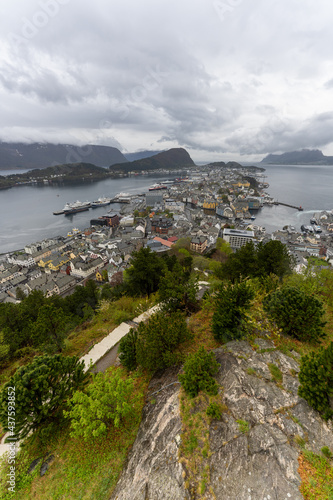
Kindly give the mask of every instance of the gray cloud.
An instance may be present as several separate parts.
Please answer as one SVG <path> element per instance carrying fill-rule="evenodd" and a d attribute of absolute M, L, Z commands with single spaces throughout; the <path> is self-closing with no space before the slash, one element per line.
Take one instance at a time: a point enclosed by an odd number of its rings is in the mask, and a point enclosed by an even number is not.
<path fill-rule="evenodd" d="M 235 159 L 239 156 L 259 157 L 268 153 L 308 147 L 325 148 L 325 154 L 333 154 L 332 121 L 333 101 L 328 91 L 333 87 L 331 54 L 333 5 L 326 0 L 289 1 L 288 5 L 274 0 L 246 2 L 217 1 L 161 0 L 157 2 L 152 0 L 113 2 L 98 0 L 91 3 L 74 0 L 18 0 L 0 7 L 0 139 L 7 140 L 70 142 L 74 144 L 90 143 L 117 145 L 124 150 L 179 146 L 188 148 L 195 158 L 212 157 L 216 154 Z"/>

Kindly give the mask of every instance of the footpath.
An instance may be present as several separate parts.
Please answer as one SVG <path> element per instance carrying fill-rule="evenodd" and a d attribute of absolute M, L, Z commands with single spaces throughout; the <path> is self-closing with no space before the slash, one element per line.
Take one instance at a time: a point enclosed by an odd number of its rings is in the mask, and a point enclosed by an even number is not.
<path fill-rule="evenodd" d="M 108 367 L 112 365 L 117 357 L 118 345 L 121 339 L 130 331 L 131 327 L 143 321 L 147 321 L 151 315 L 158 311 L 160 305 L 156 305 L 143 313 L 128 323 L 123 322 L 101 341 L 93 346 L 87 354 L 80 358 L 80 361 L 83 361 L 85 366 L 85 371 L 91 370 L 94 371 L 103 371 Z M 10 450 L 10 443 L 4 443 L 9 434 L 8 433 L 3 436 L 0 445 L 0 457 Z M 19 442 L 16 442 L 16 454 L 19 449 Z M 113 355 L 106 359 L 107 357 L 113 350 Z"/>

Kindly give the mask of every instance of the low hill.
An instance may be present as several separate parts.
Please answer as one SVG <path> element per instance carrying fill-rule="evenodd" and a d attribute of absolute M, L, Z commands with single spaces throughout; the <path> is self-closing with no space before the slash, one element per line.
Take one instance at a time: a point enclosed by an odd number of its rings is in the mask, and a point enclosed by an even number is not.
<path fill-rule="evenodd" d="M 86 162 L 102 167 L 109 166 L 116 163 L 124 163 L 128 161 L 117 148 L 107 146 L 87 145 L 81 147 L 65 144 L 34 143 L 30 144 L 0 142 L 0 170 L 19 169 L 17 168 L 27 169 L 44 168 L 55 165 L 64 164 Z"/>
<path fill-rule="evenodd" d="M 263 159 L 260 163 L 271 164 L 275 164 L 290 165 L 294 164 L 329 165 L 333 165 L 333 156 L 327 156 L 323 155 L 322 151 L 318 150 L 302 149 L 304 150 L 298 151 L 287 152 L 282 154 L 270 154 Z"/>
<path fill-rule="evenodd" d="M 182 148 L 173 148 L 167 151 L 159 153 L 151 157 L 138 160 L 124 164 L 118 164 L 110 166 L 110 170 L 123 170 L 127 172 L 130 171 L 152 170 L 163 169 L 178 169 L 191 167 L 195 166 L 195 164 L 186 150 Z"/>

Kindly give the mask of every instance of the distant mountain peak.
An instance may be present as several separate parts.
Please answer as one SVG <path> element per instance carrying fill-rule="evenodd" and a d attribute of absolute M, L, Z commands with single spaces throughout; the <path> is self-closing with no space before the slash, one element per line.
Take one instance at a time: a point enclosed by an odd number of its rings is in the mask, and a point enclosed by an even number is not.
<path fill-rule="evenodd" d="M 318 149 L 303 149 L 301 150 L 288 152 L 281 154 L 270 154 L 265 157 L 261 162 L 267 164 L 301 164 L 324 165 L 329 165 L 333 164 L 333 157 L 323 155 L 322 151 Z"/>
<path fill-rule="evenodd" d="M 109 169 L 114 170 L 120 169 L 127 171 L 153 170 L 162 169 L 175 169 L 193 167 L 195 164 L 187 151 L 183 148 L 173 148 L 166 151 L 160 152 L 155 155 L 119 165 L 112 165 Z"/>

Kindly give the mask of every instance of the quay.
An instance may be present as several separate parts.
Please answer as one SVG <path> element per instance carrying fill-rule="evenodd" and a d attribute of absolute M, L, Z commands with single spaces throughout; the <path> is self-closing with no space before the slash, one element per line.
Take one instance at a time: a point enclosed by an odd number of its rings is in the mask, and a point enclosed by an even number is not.
<path fill-rule="evenodd" d="M 130 204 L 130 200 L 129 199 L 121 198 L 114 198 L 110 200 L 111 205 L 112 204 L 114 203 L 125 204 Z"/>
<path fill-rule="evenodd" d="M 298 210 L 299 211 L 303 211 L 303 207 L 301 206 L 296 206 L 289 204 L 277 201 L 275 201 L 274 204 L 279 205 L 281 205 L 293 208 Z"/>

